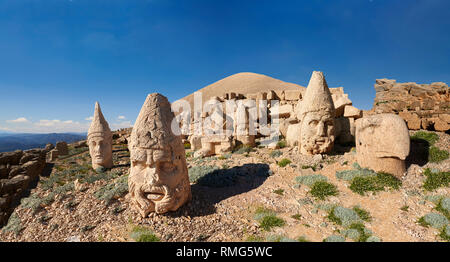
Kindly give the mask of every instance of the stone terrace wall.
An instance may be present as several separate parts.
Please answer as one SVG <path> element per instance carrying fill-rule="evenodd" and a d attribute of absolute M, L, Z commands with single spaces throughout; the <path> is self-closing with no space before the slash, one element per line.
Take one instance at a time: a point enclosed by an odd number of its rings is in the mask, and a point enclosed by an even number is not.
<path fill-rule="evenodd" d="M 47 149 L 31 149 L 24 151 L 19 150 L 17 151 L 4 153 L 0 153 L 0 226 L 4 226 L 13 210 L 14 205 L 18 202 L 28 188 L 30 184 L 37 179 L 44 169 L 46 165 L 46 157 Z"/>
<path fill-rule="evenodd" d="M 447 84 L 440 82 L 429 84 L 403 83 L 397 83 L 396 80 L 382 79 L 377 79 L 375 84 L 376 96 L 372 110 L 369 111 L 369 114 L 389 113 L 395 113 L 402 117 L 407 123 L 409 129 L 414 130 L 422 129 L 445 132 L 450 130 L 450 89 Z"/>

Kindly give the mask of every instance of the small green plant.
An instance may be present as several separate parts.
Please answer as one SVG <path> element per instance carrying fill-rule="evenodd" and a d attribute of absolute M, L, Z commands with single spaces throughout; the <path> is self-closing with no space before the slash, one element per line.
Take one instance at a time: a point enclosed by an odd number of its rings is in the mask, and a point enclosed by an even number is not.
<path fill-rule="evenodd" d="M 386 188 L 390 188 L 395 190 L 399 189 L 401 185 L 401 181 L 397 178 L 390 174 L 381 172 L 373 176 L 355 176 L 351 181 L 350 189 L 354 192 L 363 195 L 367 192 L 376 192 L 385 190 Z"/>
<path fill-rule="evenodd" d="M 439 137 L 436 133 L 421 131 L 419 131 L 410 137 L 411 140 L 423 140 L 427 141 L 430 145 L 434 145 L 439 139 Z"/>
<path fill-rule="evenodd" d="M 282 219 L 277 217 L 276 214 L 273 210 L 267 209 L 263 207 L 258 207 L 255 212 L 254 217 L 259 223 L 261 228 L 266 231 L 270 231 L 271 228 L 276 227 L 281 227 L 285 225 L 285 221 Z"/>
<path fill-rule="evenodd" d="M 95 197 L 106 202 L 106 206 L 110 204 L 112 200 L 120 197 L 128 193 L 128 175 L 125 175 L 120 177 L 115 181 L 106 185 L 94 193 Z"/>
<path fill-rule="evenodd" d="M 301 236 L 296 239 L 298 242 L 309 242 L 311 241 L 307 240 L 308 239 L 304 236 Z"/>
<path fill-rule="evenodd" d="M 450 172 L 441 172 L 427 168 L 426 170 L 425 168 L 424 174 L 426 177 L 423 186 L 427 191 L 432 191 L 438 188 L 443 187 L 448 187 L 450 183 Z"/>
<path fill-rule="evenodd" d="M 21 221 L 17 214 L 14 212 L 9 218 L 7 224 L 3 229 L 3 231 L 8 232 L 14 232 L 16 236 L 21 232 L 23 228 L 21 224 Z"/>
<path fill-rule="evenodd" d="M 190 149 L 191 148 L 191 144 L 189 142 L 185 142 L 184 144 L 184 148 L 186 149 Z"/>
<path fill-rule="evenodd" d="M 280 167 L 284 167 L 290 164 L 291 162 L 291 160 L 285 158 L 281 160 L 278 162 L 278 164 Z"/>
<path fill-rule="evenodd" d="M 449 221 L 444 215 L 436 213 L 429 213 L 424 216 L 420 218 L 419 218 L 418 222 L 421 226 L 426 227 L 430 226 L 432 227 L 440 230 L 450 223 L 449 222 Z"/>
<path fill-rule="evenodd" d="M 281 140 L 277 142 L 277 147 L 281 149 L 281 148 L 285 148 L 287 146 L 287 142 L 285 140 Z"/>
<path fill-rule="evenodd" d="M 270 155 L 271 158 L 276 158 L 282 155 L 282 152 L 279 150 L 275 150 L 271 152 Z"/>
<path fill-rule="evenodd" d="M 291 218 L 298 220 L 301 220 L 302 216 L 299 214 L 294 214 L 296 215 L 292 215 Z"/>
<path fill-rule="evenodd" d="M 313 184 L 310 191 L 311 195 L 318 199 L 323 200 L 324 200 L 329 196 L 334 196 L 338 195 L 338 191 L 336 186 L 330 183 L 323 181 L 318 181 Z"/>
<path fill-rule="evenodd" d="M 272 192 L 279 195 L 283 195 L 284 194 L 284 190 L 282 189 L 277 189 Z"/>
<path fill-rule="evenodd" d="M 242 144 L 238 146 L 234 149 L 233 153 L 239 154 L 243 154 L 247 153 L 247 154 L 253 151 L 254 150 L 252 146 L 246 145 Z"/>
<path fill-rule="evenodd" d="M 185 155 L 186 158 L 188 158 L 192 157 L 193 153 L 191 152 L 186 152 Z"/>
<path fill-rule="evenodd" d="M 447 225 L 446 227 L 441 230 L 439 235 L 442 239 L 446 241 L 450 241 L 450 225 Z"/>
<path fill-rule="evenodd" d="M 324 176 L 319 174 L 311 174 L 313 175 L 300 176 L 296 177 L 295 180 L 297 183 L 302 184 L 303 184 L 310 187 L 315 183 L 319 181 L 325 181 L 325 183 L 328 179 Z"/>
<path fill-rule="evenodd" d="M 267 215 L 269 216 L 264 216 L 260 222 L 260 227 L 263 229 L 267 231 L 269 231 L 274 227 L 281 227 L 285 225 L 285 221 L 282 219 L 274 215 Z"/>
<path fill-rule="evenodd" d="M 247 237 L 245 241 L 246 242 L 264 242 L 264 238 L 260 236 L 256 235 L 251 235 Z"/>
<path fill-rule="evenodd" d="M 450 154 L 449 152 L 445 150 L 441 150 L 435 146 L 431 146 L 429 149 L 429 162 L 435 163 L 440 162 L 449 158 Z"/>
<path fill-rule="evenodd" d="M 355 240 L 358 242 L 366 242 L 369 237 L 371 237 L 371 235 L 362 223 L 354 223 L 350 225 L 349 229 L 353 229 L 357 231 L 359 233 L 359 237 Z"/>
<path fill-rule="evenodd" d="M 363 221 L 370 222 L 372 219 L 372 217 L 371 217 L 369 212 L 357 206 L 353 207 L 353 212 L 354 210 Z"/>
<path fill-rule="evenodd" d="M 308 169 L 310 168 L 314 171 L 316 171 L 318 166 L 318 164 L 313 164 L 315 165 L 302 165 L 301 169 L 302 168 L 303 169 Z"/>
<path fill-rule="evenodd" d="M 405 205 L 400 208 L 403 212 L 404 210 L 406 213 L 409 209 L 409 206 Z"/>
<path fill-rule="evenodd" d="M 130 237 L 136 241 L 137 242 L 159 242 L 160 240 L 151 230 L 145 227 L 141 226 L 134 226 L 130 233 Z"/>

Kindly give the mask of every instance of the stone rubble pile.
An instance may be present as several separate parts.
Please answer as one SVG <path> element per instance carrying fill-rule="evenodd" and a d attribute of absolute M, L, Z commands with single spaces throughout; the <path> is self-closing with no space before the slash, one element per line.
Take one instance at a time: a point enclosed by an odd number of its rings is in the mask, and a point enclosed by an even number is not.
<path fill-rule="evenodd" d="M 425 129 L 423 130 L 441 131 L 445 132 L 450 130 L 450 89 L 446 83 L 438 82 L 429 84 L 405 83 L 397 83 L 396 80 L 384 79 L 377 79 L 375 84 L 376 96 L 372 110 L 369 112 L 370 114 L 393 113 L 397 114 L 405 120 L 409 129 L 414 130 Z"/>

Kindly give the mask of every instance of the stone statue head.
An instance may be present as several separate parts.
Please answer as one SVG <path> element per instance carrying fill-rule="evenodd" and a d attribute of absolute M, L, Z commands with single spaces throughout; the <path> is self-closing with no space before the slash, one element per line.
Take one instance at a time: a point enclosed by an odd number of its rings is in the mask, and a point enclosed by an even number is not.
<path fill-rule="evenodd" d="M 404 120 L 396 114 L 379 114 L 366 117 L 356 120 L 356 131 L 355 138 L 356 142 L 357 160 L 360 166 L 370 168 L 376 171 L 382 171 L 401 177 L 406 170 L 404 161 L 409 154 L 410 146 L 410 139 L 408 129 Z"/>
<path fill-rule="evenodd" d="M 92 160 L 92 166 L 94 170 L 100 167 L 107 168 L 113 168 L 112 153 L 112 134 L 110 130 L 109 126 L 103 115 L 98 102 L 96 102 L 95 107 L 94 116 L 89 129 L 87 137 L 90 155 Z"/>
<path fill-rule="evenodd" d="M 335 138 L 335 124 L 334 120 L 335 114 L 335 110 L 330 91 L 328 87 L 322 72 L 314 71 L 311 78 L 301 105 L 300 113 L 301 127 L 300 133 L 301 133 L 300 143 L 301 149 L 301 153 L 309 155 L 327 153 L 331 151 L 333 147 Z"/>
<path fill-rule="evenodd" d="M 191 193 L 187 167 L 185 156 L 185 150 L 180 137 L 173 133 L 172 128 L 176 128 L 179 126 L 171 124 L 174 116 L 167 98 L 158 93 L 148 94 L 132 130 L 129 145 L 131 165 L 128 182 L 132 201 L 135 207 L 144 218 L 151 212 L 155 212 L 159 214 L 177 210 L 181 206 L 191 198 Z"/>

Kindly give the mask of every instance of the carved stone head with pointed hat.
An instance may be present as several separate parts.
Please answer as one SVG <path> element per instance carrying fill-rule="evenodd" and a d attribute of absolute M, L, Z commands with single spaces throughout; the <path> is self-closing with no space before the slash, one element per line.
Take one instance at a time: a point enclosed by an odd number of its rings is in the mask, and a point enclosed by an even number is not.
<path fill-rule="evenodd" d="M 185 150 L 178 132 L 178 124 L 173 120 L 174 116 L 167 98 L 158 93 L 148 94 L 132 130 L 129 145 L 131 165 L 130 173 L 128 181 L 131 197 L 133 204 L 140 214 L 145 217 L 151 212 L 155 212 L 159 214 L 177 210 L 181 206 L 191 198 L 191 193 L 187 167 L 185 156 Z"/>
<path fill-rule="evenodd" d="M 330 91 L 327 85 L 326 81 L 322 72 L 314 71 L 311 78 L 301 105 L 300 114 L 299 114 L 301 122 L 301 153 L 309 155 L 325 153 L 330 152 L 334 144 L 335 137 L 334 128 L 335 124 L 334 122 L 335 110 Z"/>
<path fill-rule="evenodd" d="M 113 168 L 112 153 L 112 134 L 108 124 L 103 115 L 98 102 L 96 102 L 95 107 L 94 116 L 89 129 L 87 137 L 93 169 L 96 169 L 101 167 L 106 168 Z"/>

